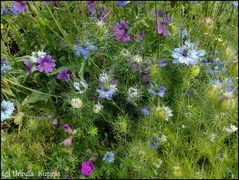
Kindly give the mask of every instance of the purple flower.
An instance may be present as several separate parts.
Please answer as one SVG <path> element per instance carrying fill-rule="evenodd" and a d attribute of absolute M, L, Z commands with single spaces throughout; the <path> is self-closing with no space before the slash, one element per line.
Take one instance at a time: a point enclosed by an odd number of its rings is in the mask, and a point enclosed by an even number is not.
<path fill-rule="evenodd" d="M 158 34 L 162 35 L 164 37 L 168 37 L 170 34 L 168 24 L 169 26 L 169 24 L 172 20 L 170 16 L 166 16 L 166 12 L 165 11 L 157 10 L 156 12 L 158 17 L 157 24 L 157 30 Z M 155 15 L 155 11 L 153 9 L 152 14 Z"/>
<path fill-rule="evenodd" d="M 45 0 L 45 2 L 49 5 L 55 6 L 56 7 L 59 3 L 59 1 L 53 1 Z"/>
<path fill-rule="evenodd" d="M 147 83 L 148 82 L 148 78 L 147 75 L 143 75 L 141 78 L 141 80 L 143 83 Z"/>
<path fill-rule="evenodd" d="M 129 1 L 117 1 L 116 4 L 118 7 L 123 7 L 127 5 L 127 4 L 131 2 Z"/>
<path fill-rule="evenodd" d="M 125 43 L 129 41 L 130 39 L 129 35 L 128 34 L 128 21 L 125 21 L 123 20 L 119 22 L 114 26 L 113 30 L 114 32 L 114 38 L 117 40 L 122 40 L 123 43 Z"/>
<path fill-rule="evenodd" d="M 45 55 L 47 56 L 44 56 L 37 58 L 37 64 L 38 62 L 37 69 L 41 72 L 45 72 L 46 74 L 53 71 L 53 68 L 56 66 L 55 61 L 50 55 Z"/>
<path fill-rule="evenodd" d="M 58 73 L 57 78 L 57 79 L 61 79 L 63 81 L 69 82 L 70 78 L 70 75 L 67 69 L 65 67 Z"/>
<path fill-rule="evenodd" d="M 26 60 L 23 62 L 30 76 L 32 76 L 32 66 L 29 60 Z"/>
<path fill-rule="evenodd" d="M 89 14 L 93 11 L 95 10 L 95 3 L 97 2 L 93 1 L 87 1 L 88 11 Z"/>
<path fill-rule="evenodd" d="M 158 34 L 160 34 L 164 36 L 164 37 L 168 37 L 170 34 L 169 30 L 168 29 L 168 24 L 165 22 L 158 20 L 157 23 L 157 30 Z"/>
<path fill-rule="evenodd" d="M 26 7 L 26 2 L 22 1 L 14 1 L 12 5 L 12 12 L 15 16 L 16 15 L 25 11 Z"/>
<path fill-rule="evenodd" d="M 138 42 L 142 41 L 144 37 L 144 32 L 142 32 L 138 34 L 135 36 L 135 41 Z"/>
<path fill-rule="evenodd" d="M 94 169 L 94 165 L 92 161 L 90 159 L 89 161 L 83 162 L 81 168 L 81 173 L 84 175 L 89 176 L 93 173 Z"/>
<path fill-rule="evenodd" d="M 106 10 L 103 9 L 99 11 L 98 15 L 96 15 L 96 18 L 100 21 L 106 22 L 108 19 L 108 15 L 107 14 L 109 13 L 109 9 L 104 9 Z"/>
<path fill-rule="evenodd" d="M 136 72 L 139 71 L 140 71 L 140 65 L 138 64 L 132 66 L 132 71 Z"/>
<path fill-rule="evenodd" d="M 146 105 L 145 107 L 143 107 L 140 111 L 144 116 L 148 116 L 150 113 L 149 109 Z"/>

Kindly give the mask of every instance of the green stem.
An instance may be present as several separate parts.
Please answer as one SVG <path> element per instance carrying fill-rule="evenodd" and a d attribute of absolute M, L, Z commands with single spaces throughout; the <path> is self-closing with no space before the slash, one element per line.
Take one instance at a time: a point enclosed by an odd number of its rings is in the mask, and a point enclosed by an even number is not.
<path fill-rule="evenodd" d="M 62 96 L 53 95 L 48 93 L 44 93 L 30 88 L 24 86 L 20 84 L 7 79 L 6 79 L 4 76 L 2 80 L 4 81 L 4 80 L 10 83 L 18 86 L 28 90 L 31 91 L 41 94 L 47 95 L 55 97 L 60 97 Z"/>

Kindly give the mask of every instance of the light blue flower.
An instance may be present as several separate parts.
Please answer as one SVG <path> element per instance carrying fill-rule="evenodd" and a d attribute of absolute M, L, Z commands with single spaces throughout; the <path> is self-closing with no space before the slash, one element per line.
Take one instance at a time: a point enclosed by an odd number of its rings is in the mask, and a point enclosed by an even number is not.
<path fill-rule="evenodd" d="M 238 8 L 238 1 L 233 1 L 233 5 L 237 8 Z"/>
<path fill-rule="evenodd" d="M 99 89 L 95 90 L 99 93 L 99 98 L 104 98 L 110 100 L 111 100 L 113 95 L 116 91 L 117 90 L 116 85 L 110 85 L 110 87 L 106 89 L 104 88 Z"/>
<path fill-rule="evenodd" d="M 87 41 L 85 44 L 86 49 L 89 51 L 95 51 L 97 49 L 93 44 L 91 41 Z"/>
<path fill-rule="evenodd" d="M 150 112 L 148 107 L 146 106 L 144 107 L 139 111 L 145 116 L 151 115 L 150 114 Z"/>
<path fill-rule="evenodd" d="M 161 97 L 165 97 L 164 96 L 166 90 L 166 87 L 164 86 L 160 86 L 158 91 L 158 95 Z"/>
<path fill-rule="evenodd" d="M 3 100 L 1 103 L 1 121 L 3 121 L 11 116 L 11 115 L 15 109 L 14 104 L 15 103 L 11 103 L 13 102 Z"/>
<path fill-rule="evenodd" d="M 123 7 L 127 5 L 127 4 L 131 2 L 129 1 L 117 1 L 116 4 L 118 7 Z"/>
<path fill-rule="evenodd" d="M 75 82 L 73 84 L 74 88 L 79 91 L 80 94 L 84 93 L 87 89 L 88 88 L 88 84 L 87 83 L 84 79 L 79 82 L 81 83 Z"/>
<path fill-rule="evenodd" d="M 87 40 L 83 46 L 79 46 L 78 42 L 75 43 L 74 48 L 76 56 L 79 57 L 81 55 L 83 56 L 85 60 L 87 60 L 91 51 L 95 51 L 97 49 L 93 44 L 92 42 L 88 41 Z"/>
<path fill-rule="evenodd" d="M 181 38 L 183 39 L 188 36 L 188 33 L 186 28 L 184 28 L 181 33 Z"/>
<path fill-rule="evenodd" d="M 1 75 L 3 75 L 9 72 L 12 68 L 9 62 L 10 61 L 5 60 L 1 60 Z"/>
<path fill-rule="evenodd" d="M 166 87 L 162 85 L 162 86 L 159 87 L 158 92 L 156 92 L 153 85 L 151 84 L 150 83 L 150 87 L 148 91 L 150 92 L 148 93 L 150 93 L 154 96 L 164 97 L 166 89 Z"/>
<path fill-rule="evenodd" d="M 113 163 L 114 161 L 114 153 L 112 152 L 107 151 L 104 156 L 103 159 L 105 162 L 109 163 Z"/>
<path fill-rule="evenodd" d="M 197 64 L 201 61 L 203 60 L 203 56 L 206 54 L 205 50 L 198 50 L 194 44 L 188 41 L 186 41 L 182 47 L 174 49 L 171 55 L 172 55 L 173 59 L 174 57 L 173 63 L 176 64 L 180 64 L 193 65 Z"/>

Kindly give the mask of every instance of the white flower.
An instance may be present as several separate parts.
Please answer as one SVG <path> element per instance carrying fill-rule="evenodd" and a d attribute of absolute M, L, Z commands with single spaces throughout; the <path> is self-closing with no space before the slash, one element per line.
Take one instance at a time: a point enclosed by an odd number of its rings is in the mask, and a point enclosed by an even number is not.
<path fill-rule="evenodd" d="M 83 103 L 82 102 L 80 98 L 75 98 L 71 100 L 71 104 L 73 108 L 81 108 Z"/>
<path fill-rule="evenodd" d="M 164 135 L 163 135 L 158 139 L 163 142 L 167 141 L 167 137 Z"/>
<path fill-rule="evenodd" d="M 215 142 L 215 140 L 217 136 L 217 134 L 213 133 L 210 138 L 210 139 L 211 142 Z"/>
<path fill-rule="evenodd" d="M 37 63 L 37 58 L 40 57 L 45 56 L 47 53 L 43 51 L 38 50 L 40 51 L 36 52 L 32 52 L 32 54 L 30 58 L 30 59 L 32 62 L 33 63 Z"/>
<path fill-rule="evenodd" d="M 109 81 L 109 76 L 105 73 L 101 73 L 99 79 L 99 80 L 101 83 L 105 83 Z"/>
<path fill-rule="evenodd" d="M 98 113 L 103 109 L 103 105 L 101 105 L 98 101 L 98 103 L 94 105 L 93 110 L 94 113 Z"/>
<path fill-rule="evenodd" d="M 39 49 L 38 53 L 38 57 L 41 57 L 46 55 L 47 53 L 43 51 L 40 51 Z"/>
<path fill-rule="evenodd" d="M 131 86 L 128 90 L 128 94 L 129 98 L 137 98 L 139 95 L 139 93 L 137 89 L 132 87 Z"/>
<path fill-rule="evenodd" d="M 165 115 L 165 120 L 168 121 L 170 117 L 172 117 L 173 116 L 172 111 L 169 107 L 165 106 L 163 106 L 164 109 L 166 114 Z"/>
<path fill-rule="evenodd" d="M 137 55 L 133 56 L 132 60 L 138 63 L 141 63 L 142 61 L 142 57 L 140 55 Z"/>
<path fill-rule="evenodd" d="M 231 124 L 230 127 L 231 128 L 224 128 L 225 131 L 229 133 L 233 133 L 237 131 L 238 129 L 236 126 Z"/>

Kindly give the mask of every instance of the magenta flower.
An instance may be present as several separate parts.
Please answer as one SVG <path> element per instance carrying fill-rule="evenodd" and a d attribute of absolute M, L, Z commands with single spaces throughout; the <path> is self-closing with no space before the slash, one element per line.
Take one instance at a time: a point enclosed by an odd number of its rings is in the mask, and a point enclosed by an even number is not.
<path fill-rule="evenodd" d="M 64 124 L 63 127 L 67 133 L 72 133 L 72 131 L 69 125 L 68 124 Z"/>
<path fill-rule="evenodd" d="M 55 61 L 50 55 L 46 55 L 46 56 L 39 57 L 37 60 L 38 66 L 37 64 L 37 69 L 41 72 L 43 72 L 43 70 L 46 74 L 53 71 L 53 68 L 56 66 Z"/>
<path fill-rule="evenodd" d="M 67 69 L 65 68 L 64 68 L 58 73 L 57 78 L 57 79 L 61 79 L 60 80 L 68 82 L 70 79 L 70 75 Z"/>
<path fill-rule="evenodd" d="M 68 146 L 72 144 L 72 142 L 71 138 L 67 138 L 66 140 L 65 138 L 64 145 Z"/>
<path fill-rule="evenodd" d="M 12 12 L 15 16 L 16 15 L 25 11 L 26 7 L 26 2 L 22 1 L 14 1 L 12 5 Z"/>
<path fill-rule="evenodd" d="M 90 159 L 89 161 L 83 162 L 81 168 L 81 173 L 84 175 L 89 176 L 93 173 L 94 169 L 94 165 L 92 161 Z"/>
<path fill-rule="evenodd" d="M 23 62 L 30 76 L 32 76 L 32 66 L 29 60 L 26 60 Z"/>
<path fill-rule="evenodd" d="M 128 34 L 128 21 L 125 21 L 123 20 L 119 22 L 114 26 L 113 30 L 114 32 L 114 37 L 116 40 L 120 40 L 124 43 L 128 42 L 130 39 L 129 35 Z"/>

